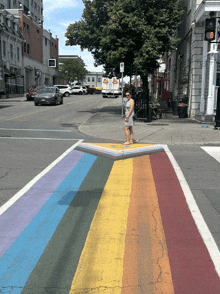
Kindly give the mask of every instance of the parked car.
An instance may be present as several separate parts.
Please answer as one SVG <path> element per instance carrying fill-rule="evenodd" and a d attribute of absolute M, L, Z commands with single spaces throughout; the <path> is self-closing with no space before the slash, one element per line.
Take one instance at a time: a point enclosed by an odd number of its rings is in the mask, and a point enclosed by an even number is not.
<path fill-rule="evenodd" d="M 44 105 L 52 105 L 63 104 L 63 96 L 59 89 L 56 87 L 46 87 L 38 90 L 35 95 L 34 100 L 35 106 L 38 106 L 39 104 Z"/>
<path fill-rule="evenodd" d="M 63 96 L 68 97 L 73 93 L 72 88 L 72 86 L 68 85 L 54 85 L 54 87 L 57 87 L 63 95 Z"/>
<path fill-rule="evenodd" d="M 94 93 L 98 94 L 101 94 L 102 92 L 102 87 L 96 87 L 96 92 Z"/>
<path fill-rule="evenodd" d="M 92 88 L 88 86 L 87 87 L 87 93 L 90 94 L 94 94 L 96 92 L 96 88 Z"/>
<path fill-rule="evenodd" d="M 87 94 L 87 87 L 85 86 L 82 87 L 83 89 L 84 94 Z"/>
<path fill-rule="evenodd" d="M 28 101 L 33 100 L 34 100 L 34 96 L 37 90 L 41 89 L 42 88 L 47 87 L 43 85 L 35 85 L 33 86 L 32 86 L 29 88 L 27 93 L 26 94 L 26 98 Z"/>
<path fill-rule="evenodd" d="M 81 95 L 85 93 L 85 92 L 82 86 L 75 86 L 72 88 L 72 92 L 73 94 L 77 94 Z"/>

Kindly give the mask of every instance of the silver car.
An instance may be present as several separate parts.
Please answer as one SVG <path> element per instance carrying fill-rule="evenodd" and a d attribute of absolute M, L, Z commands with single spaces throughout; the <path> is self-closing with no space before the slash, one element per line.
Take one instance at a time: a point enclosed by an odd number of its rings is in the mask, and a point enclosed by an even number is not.
<path fill-rule="evenodd" d="M 36 92 L 34 99 L 35 106 L 38 106 L 39 104 L 44 105 L 52 105 L 63 104 L 63 96 L 59 89 L 55 87 L 47 87 L 39 89 L 40 90 Z"/>

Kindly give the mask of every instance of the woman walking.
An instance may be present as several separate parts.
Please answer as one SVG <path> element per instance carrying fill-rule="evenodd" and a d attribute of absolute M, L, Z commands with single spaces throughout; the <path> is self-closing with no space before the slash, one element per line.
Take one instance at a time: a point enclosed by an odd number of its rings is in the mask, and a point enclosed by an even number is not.
<path fill-rule="evenodd" d="M 134 120 L 133 122 L 134 110 L 134 101 L 132 98 L 131 92 L 129 90 L 126 94 L 127 100 L 125 103 L 125 116 L 126 116 L 124 129 L 126 138 L 126 142 L 124 144 L 128 145 L 129 144 L 133 144 L 133 128 Z"/>

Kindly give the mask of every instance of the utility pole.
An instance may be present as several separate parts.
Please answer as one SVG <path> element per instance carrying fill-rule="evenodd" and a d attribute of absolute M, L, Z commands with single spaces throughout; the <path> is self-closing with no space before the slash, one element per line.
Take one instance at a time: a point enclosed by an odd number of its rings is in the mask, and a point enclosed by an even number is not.
<path fill-rule="evenodd" d="M 122 118 L 123 116 L 123 105 L 124 107 L 123 102 L 123 80 L 124 66 L 124 62 L 120 63 L 120 71 L 122 74 Z"/>
<path fill-rule="evenodd" d="M 207 102 L 207 106 L 206 115 L 209 116 L 214 116 L 214 104 L 215 100 L 216 72 L 216 58 L 218 53 L 217 46 L 218 37 L 217 30 L 217 25 L 216 18 L 218 17 L 214 17 L 214 12 L 210 12 L 210 19 L 206 19 L 205 38 L 207 41 L 211 42 L 210 45 L 210 50 L 208 53 L 210 57 L 209 78 L 208 97 Z"/>

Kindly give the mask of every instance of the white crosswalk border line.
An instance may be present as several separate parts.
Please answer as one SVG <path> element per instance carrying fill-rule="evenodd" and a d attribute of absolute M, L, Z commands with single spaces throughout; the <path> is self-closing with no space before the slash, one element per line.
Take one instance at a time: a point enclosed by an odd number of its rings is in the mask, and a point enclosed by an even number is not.
<path fill-rule="evenodd" d="M 220 163 L 220 147 L 216 146 L 211 146 L 207 147 L 200 147 L 205 151 L 211 156 L 214 158 Z"/>

